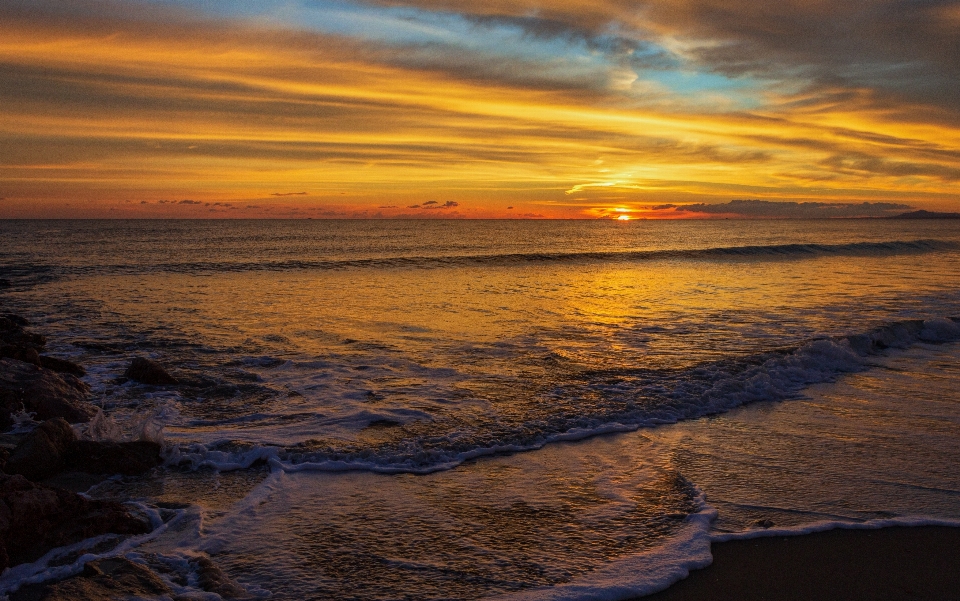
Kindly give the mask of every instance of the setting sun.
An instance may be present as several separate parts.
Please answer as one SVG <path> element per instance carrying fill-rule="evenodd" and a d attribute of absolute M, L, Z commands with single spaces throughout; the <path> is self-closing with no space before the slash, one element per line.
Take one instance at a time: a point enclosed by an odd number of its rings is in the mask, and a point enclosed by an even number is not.
<path fill-rule="evenodd" d="M 717 599 L 859 599 L 907 589 L 912 600 L 955 598 L 960 587 L 960 180 L 960 0 L 861 0 L 850 2 L 735 0 L 0 0 L 0 515 L 0 600 L 167 598 L 540 601 Z"/>

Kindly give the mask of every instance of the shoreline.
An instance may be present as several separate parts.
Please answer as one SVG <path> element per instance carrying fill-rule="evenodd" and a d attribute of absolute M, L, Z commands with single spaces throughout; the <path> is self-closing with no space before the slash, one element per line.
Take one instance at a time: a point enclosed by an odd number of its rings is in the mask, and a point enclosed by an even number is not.
<path fill-rule="evenodd" d="M 637 598 L 646 601 L 755 601 L 765 600 L 788 601 L 842 600 L 941 601 L 960 598 L 960 526 L 893 526 L 876 529 L 850 529 L 838 528 L 805 534 L 738 539 L 711 543 L 713 563 L 708 567 L 690 572 L 688 577 L 657 593 Z"/>

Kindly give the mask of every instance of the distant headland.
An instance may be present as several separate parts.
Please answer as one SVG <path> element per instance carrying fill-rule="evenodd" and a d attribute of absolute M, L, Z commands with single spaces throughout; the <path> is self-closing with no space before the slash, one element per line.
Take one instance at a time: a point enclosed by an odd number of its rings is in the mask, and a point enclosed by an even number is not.
<path fill-rule="evenodd" d="M 937 212 L 922 210 L 915 210 L 917 211 L 908 212 L 888 217 L 888 219 L 960 219 L 960 213 L 950 212 Z"/>

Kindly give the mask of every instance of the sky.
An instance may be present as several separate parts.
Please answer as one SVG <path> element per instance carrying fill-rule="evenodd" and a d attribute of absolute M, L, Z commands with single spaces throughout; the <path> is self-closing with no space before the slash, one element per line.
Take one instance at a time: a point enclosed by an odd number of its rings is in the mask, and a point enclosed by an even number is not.
<path fill-rule="evenodd" d="M 0 5 L 0 218 L 39 217 L 585 218 L 826 217 L 884 216 L 915 209 L 960 211 L 960 0 L 656 0 L 482 0 L 4 0 Z"/>

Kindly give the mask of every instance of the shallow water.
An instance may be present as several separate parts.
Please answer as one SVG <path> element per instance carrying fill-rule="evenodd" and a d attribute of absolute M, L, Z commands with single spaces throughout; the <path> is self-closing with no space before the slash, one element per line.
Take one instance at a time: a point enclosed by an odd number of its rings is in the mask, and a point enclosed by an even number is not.
<path fill-rule="evenodd" d="M 583 222 L 0 222 L 0 275 L 15 283 L 0 295 L 4 308 L 26 314 L 51 340 L 51 351 L 83 362 L 99 403 L 125 429 L 150 414 L 165 424 L 170 468 L 152 479 L 108 483 L 90 493 L 192 503 L 199 525 L 145 544 L 154 553 L 211 552 L 240 582 L 277 598 L 474 598 L 526 591 L 537 596 L 620 598 L 661 585 L 702 560 L 708 536 L 754 530 L 759 519 L 795 529 L 826 522 L 924 518 L 959 519 L 960 340 L 960 222 L 839 221 Z M 160 359 L 185 385 L 156 389 L 117 378 L 136 354 Z"/>

